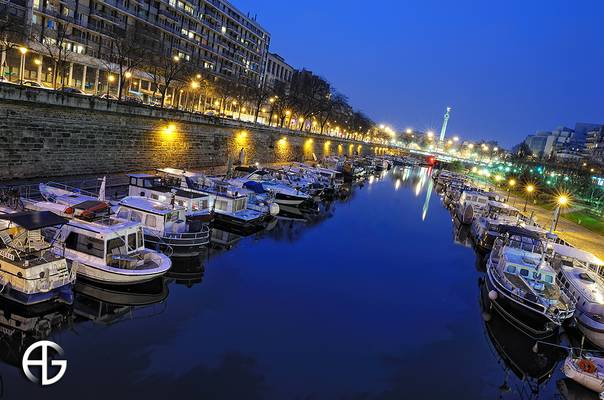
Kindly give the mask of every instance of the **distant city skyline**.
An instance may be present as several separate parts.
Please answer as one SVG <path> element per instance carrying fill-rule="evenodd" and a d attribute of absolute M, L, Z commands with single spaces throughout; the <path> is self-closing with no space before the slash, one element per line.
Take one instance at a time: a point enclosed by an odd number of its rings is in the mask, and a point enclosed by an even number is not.
<path fill-rule="evenodd" d="M 271 50 L 283 56 L 288 63 L 297 68 L 307 68 L 329 80 L 339 91 L 348 96 L 353 106 L 365 112 L 377 122 L 389 124 L 400 130 L 407 128 L 439 131 L 446 106 L 453 107 L 447 135 L 459 135 L 464 139 L 493 139 L 509 149 L 530 134 L 563 126 L 573 127 L 577 122 L 604 123 L 604 114 L 599 96 L 604 86 L 604 77 L 600 70 L 604 56 L 600 48 L 604 38 L 600 20 L 604 4 L 596 1 L 575 2 L 556 0 L 545 3 L 513 1 L 495 4 L 491 2 L 477 3 L 466 0 L 451 2 L 428 0 L 400 2 L 386 0 L 368 3 L 355 0 L 345 3 L 308 0 L 297 7 L 285 7 L 280 0 L 232 0 L 233 4 L 253 16 L 271 33 Z"/>

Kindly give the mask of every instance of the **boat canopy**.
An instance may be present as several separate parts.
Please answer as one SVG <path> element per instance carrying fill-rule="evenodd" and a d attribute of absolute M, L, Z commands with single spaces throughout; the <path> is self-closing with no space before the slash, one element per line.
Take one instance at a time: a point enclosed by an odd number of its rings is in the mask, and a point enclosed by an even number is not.
<path fill-rule="evenodd" d="M 58 225 L 65 225 L 68 221 L 68 220 L 49 211 L 27 211 L 8 214 L 0 214 L 0 220 L 5 220 L 13 223 L 25 229 L 30 231 Z"/>
<path fill-rule="evenodd" d="M 252 191 L 258 194 L 266 193 L 263 186 L 262 183 L 253 181 L 248 181 L 243 184 L 243 187 Z"/>
<path fill-rule="evenodd" d="M 586 251 L 577 248 L 564 245 L 556 243 L 551 243 L 550 245 L 553 249 L 555 253 L 561 255 L 559 256 L 575 259 L 581 262 L 585 262 L 591 264 L 599 266 L 603 266 L 604 262 L 596 256 Z"/>

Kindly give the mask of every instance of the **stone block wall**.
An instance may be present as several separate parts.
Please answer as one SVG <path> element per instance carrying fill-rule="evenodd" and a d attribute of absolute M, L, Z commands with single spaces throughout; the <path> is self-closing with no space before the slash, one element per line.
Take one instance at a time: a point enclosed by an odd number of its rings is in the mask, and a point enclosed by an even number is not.
<path fill-rule="evenodd" d="M 310 160 L 314 153 L 318 159 L 328 154 L 347 154 L 376 152 L 375 148 L 363 143 L 336 138 L 253 125 L 234 121 L 210 120 L 206 117 L 178 111 L 160 110 L 149 107 L 124 105 L 99 99 L 65 95 L 49 91 L 22 88 L 14 85 L 0 85 L 0 181 L 17 179 L 128 172 L 167 167 L 191 169 L 226 165 L 228 157 L 236 161 L 244 148 L 245 164 Z"/>

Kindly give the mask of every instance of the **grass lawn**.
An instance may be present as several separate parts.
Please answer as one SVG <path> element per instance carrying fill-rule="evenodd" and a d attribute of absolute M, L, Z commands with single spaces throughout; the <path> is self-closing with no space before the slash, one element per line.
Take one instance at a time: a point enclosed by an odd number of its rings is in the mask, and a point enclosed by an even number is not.
<path fill-rule="evenodd" d="M 581 225 L 590 230 L 600 234 L 604 236 L 604 221 L 600 218 L 593 216 L 582 211 L 575 211 L 563 215 L 563 217 L 569 220 Z"/>

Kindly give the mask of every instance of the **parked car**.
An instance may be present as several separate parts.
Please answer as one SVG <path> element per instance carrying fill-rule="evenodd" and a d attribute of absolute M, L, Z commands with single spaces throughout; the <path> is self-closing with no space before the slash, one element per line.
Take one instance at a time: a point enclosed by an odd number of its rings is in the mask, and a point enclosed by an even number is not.
<path fill-rule="evenodd" d="M 85 92 L 78 88 L 70 87 L 66 87 L 61 90 L 65 93 L 66 93 L 82 95 L 89 96 Z"/>
<path fill-rule="evenodd" d="M 38 82 L 30 80 L 23 80 L 21 84 L 24 86 L 48 90 L 51 90 L 51 88 L 49 88 Z"/>
<path fill-rule="evenodd" d="M 105 93 L 104 93 L 99 96 L 102 99 L 111 100 L 116 101 L 114 100 L 118 100 L 117 96 L 111 94 Z"/>
<path fill-rule="evenodd" d="M 216 116 L 217 114 L 217 112 L 213 110 L 206 110 L 203 114 L 207 116 Z"/>
<path fill-rule="evenodd" d="M 134 104 L 138 105 L 143 104 L 143 100 L 136 96 L 126 96 L 123 101 L 124 103 L 129 104 Z"/>

